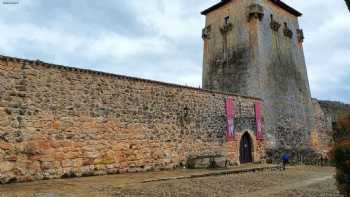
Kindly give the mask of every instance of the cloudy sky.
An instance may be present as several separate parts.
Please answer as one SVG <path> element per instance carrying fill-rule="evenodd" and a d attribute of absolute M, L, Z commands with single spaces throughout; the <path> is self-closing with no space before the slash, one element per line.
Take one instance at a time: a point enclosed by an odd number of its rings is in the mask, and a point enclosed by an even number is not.
<path fill-rule="evenodd" d="M 212 5 L 219 0 L 150 0 L 144 1 L 134 0 L 0 0 L 0 54 L 32 59 L 38 59 L 47 62 L 97 70 L 199 87 L 201 83 L 202 61 L 202 49 L 201 30 L 204 25 L 204 19 L 198 12 Z M 305 53 L 313 97 L 323 99 L 338 100 L 350 103 L 350 14 L 347 10 L 343 0 L 284 0 L 305 14 L 301 19 L 301 24 L 305 34 Z M 18 4 L 8 4 L 8 2 L 18 2 Z"/>

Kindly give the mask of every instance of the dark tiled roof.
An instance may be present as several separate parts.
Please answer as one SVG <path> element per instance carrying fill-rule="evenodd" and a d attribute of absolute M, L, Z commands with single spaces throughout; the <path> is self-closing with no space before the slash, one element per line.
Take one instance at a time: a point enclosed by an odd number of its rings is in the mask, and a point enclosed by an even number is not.
<path fill-rule="evenodd" d="M 302 13 L 301 13 L 280 0 L 269 0 L 273 3 L 281 8 L 294 15 L 298 17 L 302 15 Z M 221 7 L 227 3 L 228 3 L 232 0 L 221 0 L 220 2 L 205 10 L 200 13 L 203 15 L 207 15 L 208 13 Z"/>
<path fill-rule="evenodd" d="M 200 13 L 203 15 L 205 15 L 212 11 L 218 9 L 216 8 L 220 8 L 220 7 L 225 5 L 227 3 L 231 1 L 232 0 L 221 0 L 220 2 L 205 10 Z"/>

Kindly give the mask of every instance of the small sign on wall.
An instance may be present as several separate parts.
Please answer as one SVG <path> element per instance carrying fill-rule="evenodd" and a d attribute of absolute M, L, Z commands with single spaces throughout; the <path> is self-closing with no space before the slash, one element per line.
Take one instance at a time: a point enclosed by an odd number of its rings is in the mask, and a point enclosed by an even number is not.
<path fill-rule="evenodd" d="M 232 97 L 228 97 L 225 102 L 226 120 L 227 125 L 226 126 L 226 133 L 227 141 L 231 141 L 234 140 L 234 101 Z"/>

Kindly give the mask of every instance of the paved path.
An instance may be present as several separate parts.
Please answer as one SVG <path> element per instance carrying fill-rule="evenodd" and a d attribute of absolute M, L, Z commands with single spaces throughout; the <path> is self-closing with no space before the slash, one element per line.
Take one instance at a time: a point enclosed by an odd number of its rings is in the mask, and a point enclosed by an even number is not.
<path fill-rule="evenodd" d="M 109 176 L 80 178 L 74 179 L 42 181 L 30 183 L 6 185 L 0 186 L 0 197 L 79 197 L 126 196 L 186 196 L 190 197 L 195 196 L 241 196 L 245 197 L 254 196 L 265 197 L 263 196 L 280 197 L 284 196 L 313 197 L 323 196 L 332 197 L 338 197 L 333 176 L 334 172 L 334 168 L 297 167 L 293 167 L 284 172 L 267 170 L 262 172 L 237 174 L 231 171 L 220 171 L 196 170 L 194 171 L 182 170 L 167 172 L 159 172 L 132 174 L 126 174 Z M 252 168 L 252 166 L 243 166 L 239 168 L 244 171 Z M 210 173 L 216 176 L 204 176 Z"/>
<path fill-rule="evenodd" d="M 266 189 L 255 191 L 257 192 L 252 192 L 245 194 L 239 195 L 242 197 L 249 197 L 254 196 L 265 197 L 269 197 L 275 195 L 282 195 L 290 190 L 296 190 L 302 188 L 307 187 L 311 185 L 318 184 L 323 182 L 328 181 L 333 179 L 333 176 L 328 176 L 322 175 L 318 178 L 313 178 L 307 179 L 303 181 L 297 182 L 295 182 L 291 184 L 283 184 L 276 186 L 270 187 L 264 188 Z"/>

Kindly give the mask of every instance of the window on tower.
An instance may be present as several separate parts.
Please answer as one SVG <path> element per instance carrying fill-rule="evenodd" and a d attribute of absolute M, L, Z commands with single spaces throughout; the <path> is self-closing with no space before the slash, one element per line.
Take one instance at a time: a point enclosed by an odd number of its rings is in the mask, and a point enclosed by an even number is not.
<path fill-rule="evenodd" d="M 225 21 L 225 25 L 228 25 L 230 17 L 228 16 L 227 15 L 224 19 Z"/>

